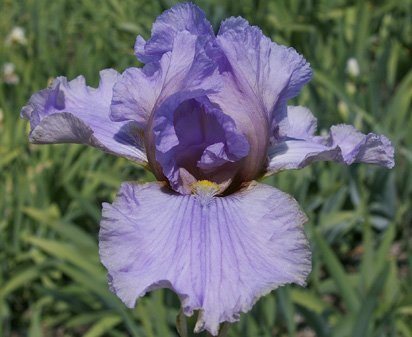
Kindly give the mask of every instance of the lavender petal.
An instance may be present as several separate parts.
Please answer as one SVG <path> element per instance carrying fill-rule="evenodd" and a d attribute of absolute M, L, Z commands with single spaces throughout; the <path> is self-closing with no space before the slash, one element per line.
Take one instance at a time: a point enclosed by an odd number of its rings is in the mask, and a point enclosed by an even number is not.
<path fill-rule="evenodd" d="M 150 291 L 160 288 L 171 288 L 180 298 L 184 314 L 190 316 L 194 310 L 200 310 L 195 332 L 206 330 L 217 336 L 220 323 L 238 321 L 240 312 L 247 312 L 261 296 L 284 284 L 293 283 L 304 285 L 311 268 L 310 253 L 302 225 L 307 219 L 293 198 L 278 190 L 265 185 L 254 183 L 244 190 L 225 197 L 212 197 L 206 205 L 197 195 L 181 195 L 171 192 L 158 182 L 141 185 L 124 182 L 114 203 L 104 204 L 99 243 L 101 260 L 108 270 L 112 289 L 128 307 L 134 307 L 137 299 Z"/>
<path fill-rule="evenodd" d="M 269 161 L 267 171 L 270 174 L 287 169 L 297 169 L 302 168 L 315 161 L 330 160 L 349 165 L 353 163 L 366 163 L 375 164 L 389 168 L 394 167 L 394 149 L 391 143 L 385 136 L 372 133 L 366 135 L 357 130 L 353 126 L 347 125 L 340 125 L 332 126 L 329 135 L 322 137 L 314 135 L 316 127 L 316 120 L 307 108 L 301 107 L 288 107 L 288 118 L 280 126 L 278 132 L 278 139 L 269 150 Z"/>
<path fill-rule="evenodd" d="M 311 79 L 312 72 L 309 63 L 299 54 L 294 49 L 276 44 L 266 37 L 258 27 L 249 25 L 247 21 L 241 18 L 229 18 L 222 23 L 217 39 L 217 43 L 223 51 L 231 67 L 231 71 L 240 87 L 255 103 L 256 107 L 260 107 L 260 113 L 265 113 L 271 122 L 274 119 L 279 122 L 283 116 L 277 116 L 282 110 L 280 105 L 286 104 L 286 100 L 295 97 L 299 92 L 302 86 Z"/>
<path fill-rule="evenodd" d="M 78 143 L 90 145 L 113 154 L 126 157 L 132 160 L 142 163 L 146 162 L 146 157 L 136 122 L 112 122 L 109 117 L 112 89 L 119 76 L 115 70 L 108 69 L 100 72 L 100 83 L 97 89 L 86 86 L 84 77 L 80 76 L 70 82 L 64 77 L 57 77 L 49 88 L 42 90 L 32 96 L 26 106 L 22 108 L 21 116 L 30 121 L 31 129 L 29 138 L 32 143 L 42 144 L 51 143 Z"/>
<path fill-rule="evenodd" d="M 214 95 L 210 95 L 210 99 L 235 120 L 238 128 L 247 138 L 251 146 L 250 155 L 246 158 L 244 167 L 240 174 L 240 179 L 248 181 L 255 178 L 261 171 L 266 158 L 267 148 L 274 129 L 285 117 L 286 105 L 287 100 L 297 95 L 300 89 L 311 77 L 311 69 L 306 60 L 293 49 L 278 45 L 263 35 L 259 28 L 250 26 L 247 21 L 241 18 L 231 18 L 223 21 L 216 41 L 226 59 L 227 65 L 221 64 L 219 68 L 223 73 L 223 89 Z"/>
<path fill-rule="evenodd" d="M 179 33 L 185 31 L 193 35 L 198 36 L 206 35 L 207 36 L 214 36 L 213 30 L 203 11 L 197 6 L 191 3 L 179 4 L 168 10 L 158 17 L 152 27 L 151 37 L 147 42 L 140 36 L 137 37 L 134 49 L 137 57 L 141 62 L 145 63 L 156 62 L 160 60 L 163 54 L 172 50 L 174 38 Z"/>
<path fill-rule="evenodd" d="M 114 87 L 110 118 L 114 121 L 135 120 L 142 128 L 146 128 L 150 117 L 155 111 L 169 96 L 181 91 L 215 92 L 220 88 L 220 80 L 216 71 L 216 64 L 206 55 L 204 41 L 186 31 L 176 33 L 169 52 L 163 54 L 157 65 L 147 65 L 143 68 L 128 68 L 121 76 Z"/>

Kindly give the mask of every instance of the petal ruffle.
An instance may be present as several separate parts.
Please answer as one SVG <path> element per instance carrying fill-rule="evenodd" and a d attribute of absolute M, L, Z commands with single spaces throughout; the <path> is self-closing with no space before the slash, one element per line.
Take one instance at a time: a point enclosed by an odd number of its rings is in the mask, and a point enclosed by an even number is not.
<path fill-rule="evenodd" d="M 86 86 L 85 79 L 81 76 L 69 82 L 65 77 L 57 77 L 51 86 L 33 95 L 26 106 L 22 108 L 21 116 L 29 120 L 31 125 L 31 130 L 29 138 L 32 143 L 44 144 L 49 143 L 78 143 L 90 145 L 113 154 L 126 157 L 132 160 L 142 163 L 147 162 L 137 124 L 133 122 L 112 122 L 109 117 L 113 86 L 118 79 L 119 75 L 115 70 L 108 69 L 100 72 L 100 83 L 97 89 Z"/>
<path fill-rule="evenodd" d="M 191 3 L 179 4 L 168 10 L 158 17 L 152 27 L 151 37 L 147 42 L 140 36 L 137 37 L 135 45 L 135 54 L 140 61 L 144 63 L 156 62 L 160 60 L 163 54 L 172 50 L 174 38 L 179 32 L 186 31 L 193 35 L 198 36 L 204 35 L 209 36 L 214 36 L 213 30 L 203 11 L 197 6 Z"/>
<path fill-rule="evenodd" d="M 160 288 L 170 288 L 180 296 L 184 313 L 190 316 L 194 310 L 200 310 L 195 332 L 207 330 L 214 335 L 218 334 L 219 324 L 225 321 L 232 322 L 238 320 L 240 313 L 249 311 L 257 299 L 278 286 L 288 283 L 304 284 L 310 270 L 310 252 L 302 227 L 306 218 L 293 198 L 278 190 L 262 184 L 253 183 L 247 188 L 230 196 L 213 198 L 206 204 L 195 195 L 184 196 L 171 192 L 160 184 L 152 183 L 143 185 L 124 183 L 121 188 L 117 198 L 113 204 L 104 204 L 100 235 L 100 256 L 109 273 L 112 290 L 130 307 L 134 306 L 137 299 L 149 291 Z"/>
<path fill-rule="evenodd" d="M 302 168 L 315 161 L 326 160 L 333 160 L 347 165 L 360 162 L 380 165 L 389 168 L 394 167 L 394 149 L 390 141 L 384 136 L 371 133 L 366 135 L 361 133 L 352 126 L 348 125 L 340 125 L 332 126 L 329 135 L 325 137 L 314 136 L 316 125 L 316 120 L 308 109 L 303 107 L 288 107 L 288 118 L 280 124 L 278 132 L 278 141 L 270 148 L 269 153 L 270 158 L 267 170 L 268 174 L 287 169 L 297 169 Z"/>

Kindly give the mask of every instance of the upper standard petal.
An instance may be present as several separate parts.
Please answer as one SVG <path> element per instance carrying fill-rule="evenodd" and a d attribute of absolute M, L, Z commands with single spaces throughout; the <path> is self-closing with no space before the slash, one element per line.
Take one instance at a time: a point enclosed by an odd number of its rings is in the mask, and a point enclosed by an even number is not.
<path fill-rule="evenodd" d="M 90 145 L 116 155 L 123 156 L 143 164 L 147 161 L 140 133 L 136 122 L 112 122 L 109 117 L 113 86 L 120 76 L 115 70 L 109 69 L 100 72 L 100 82 L 98 88 L 87 87 L 84 77 L 80 76 L 70 82 L 64 77 L 57 77 L 50 87 L 33 95 L 26 106 L 22 108 L 21 116 L 29 120 L 31 125 L 30 141 L 34 143 L 78 143 Z"/>
<path fill-rule="evenodd" d="M 249 99 L 254 101 L 255 106 L 261 108 L 254 112 L 248 112 L 252 114 L 265 114 L 271 123 L 273 118 L 280 121 L 281 117 L 276 115 L 280 102 L 295 97 L 299 92 L 302 86 L 311 79 L 312 72 L 308 62 L 292 48 L 285 47 L 277 44 L 264 35 L 258 27 L 249 25 L 247 21 L 241 18 L 229 18 L 222 23 L 217 38 L 217 43 L 226 57 L 230 66 L 230 72 L 235 78 L 243 94 L 247 94 Z"/>
<path fill-rule="evenodd" d="M 163 84 L 165 75 L 165 70 L 163 66 L 152 72 L 151 67 L 137 68 L 132 67 L 125 70 L 113 88 L 113 95 L 110 110 L 110 120 L 117 122 L 133 120 L 138 124 L 140 128 L 144 129 L 157 102 L 163 88 Z"/>
<path fill-rule="evenodd" d="M 221 107 L 222 111 L 232 117 L 240 130 L 247 138 L 251 147 L 249 155 L 245 160 L 243 169 L 239 173 L 239 181 L 247 181 L 256 178 L 264 169 L 267 151 L 274 129 L 285 117 L 285 109 L 287 100 L 297 95 L 300 89 L 311 77 L 311 69 L 306 60 L 293 49 L 278 45 L 263 35 L 259 28 L 251 26 L 243 18 L 230 18 L 222 23 L 216 42 L 226 59 L 226 66 L 221 66 L 224 87 L 218 93 L 210 95 L 210 99 Z"/>
<path fill-rule="evenodd" d="M 175 127 L 180 128 L 176 123 L 182 122 L 185 118 L 175 118 L 175 112 L 179 109 L 181 114 L 193 115 L 192 111 L 198 115 L 194 120 L 199 120 L 202 115 L 200 109 L 191 109 L 193 102 L 201 100 L 208 102 L 207 95 L 219 91 L 222 83 L 215 62 L 208 57 L 204 48 L 207 41 L 184 30 L 174 37 L 172 50 L 164 54 L 161 59 L 158 67 L 152 75 L 148 75 L 142 70 L 135 69 L 126 80 L 137 85 L 131 86 L 123 84 L 124 76 L 115 87 L 112 108 L 112 118 L 118 120 L 132 118 L 135 112 L 135 120 L 145 128 L 145 143 L 149 164 L 156 177 L 160 180 L 168 179 L 176 190 L 181 190 L 182 183 L 179 179 L 184 176 L 190 178 L 190 174 L 181 167 L 176 167 L 175 163 L 184 157 L 186 162 L 198 160 L 195 150 L 184 147 L 179 149 L 189 151 L 176 153 L 176 148 L 180 142 L 179 137 L 192 133 L 203 134 L 201 129 L 208 125 L 201 123 L 196 123 L 192 125 L 187 125 L 182 132 L 176 132 Z M 138 83 L 147 83 L 149 95 L 144 95 L 139 89 Z M 207 133 L 212 134 L 218 130 L 210 129 Z M 123 90 L 124 86 L 128 90 Z"/>
<path fill-rule="evenodd" d="M 137 37 L 134 49 L 136 55 L 141 62 L 145 63 L 156 62 L 160 60 L 163 54 L 171 50 L 173 46 L 174 38 L 179 32 L 186 31 L 193 35 L 198 36 L 205 35 L 210 36 L 214 36 L 213 30 L 203 11 L 197 6 L 191 3 L 183 3 L 177 5 L 161 14 L 153 24 L 150 38 L 147 42 L 140 36 Z"/>
<path fill-rule="evenodd" d="M 215 62 L 207 56 L 205 49 L 207 42 L 204 38 L 193 35 L 186 31 L 176 33 L 169 51 L 163 54 L 159 62 L 149 64 L 142 68 L 128 68 L 121 76 L 114 86 L 111 110 L 111 119 L 117 121 L 134 120 L 143 128 L 147 128 L 150 119 L 157 108 L 170 96 L 178 92 L 186 90 L 203 90 L 211 93 L 219 90 L 221 81 L 218 76 Z"/>
<path fill-rule="evenodd" d="M 278 190 L 268 186 L 254 183 L 246 189 L 226 197 L 212 197 L 206 204 L 196 195 L 179 196 L 155 182 L 143 185 L 124 183 L 113 205 L 104 204 L 99 238 L 100 256 L 109 273 L 112 289 L 129 307 L 133 307 L 137 299 L 149 291 L 160 288 L 171 288 L 181 298 L 184 314 L 191 315 L 194 310 L 200 310 L 195 330 L 199 332 L 205 329 L 217 336 L 220 322 L 232 322 L 238 320 L 240 312 L 247 312 L 259 298 L 279 286 L 288 283 L 304 284 L 310 270 L 310 253 L 302 225 L 307 219 L 293 198 Z"/>

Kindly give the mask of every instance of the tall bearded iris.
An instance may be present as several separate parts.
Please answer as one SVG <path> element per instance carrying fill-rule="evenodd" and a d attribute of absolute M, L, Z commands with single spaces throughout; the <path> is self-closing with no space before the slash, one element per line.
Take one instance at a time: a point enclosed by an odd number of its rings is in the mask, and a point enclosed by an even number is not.
<path fill-rule="evenodd" d="M 288 99 L 295 97 L 311 76 L 311 68 L 304 58 L 293 49 L 272 43 L 257 27 L 250 26 L 243 18 L 229 18 L 223 22 L 216 37 L 202 10 L 192 4 L 179 4 L 161 15 L 153 25 L 151 38 L 146 41 L 139 35 L 135 44 L 135 55 L 145 64 L 143 68 L 129 68 L 121 75 L 113 70 L 102 70 L 98 89 L 87 87 L 82 76 L 68 82 L 65 77 L 58 77 L 50 87 L 33 95 L 21 114 L 31 122 L 30 141 L 34 143 L 82 143 L 127 158 L 145 166 L 154 173 L 159 182 L 143 184 L 124 182 L 113 204 L 104 203 L 99 240 L 101 259 L 108 271 L 111 288 L 127 306 L 133 307 L 137 299 L 149 291 L 160 288 L 171 288 L 180 297 L 184 314 L 191 315 L 195 309 L 200 311 L 195 331 L 207 330 L 216 336 L 221 322 L 237 320 L 240 313 L 249 311 L 258 298 L 283 284 L 292 283 L 303 285 L 311 269 L 310 252 L 302 227 L 307 218 L 292 197 L 272 187 L 255 182 L 257 178 L 286 169 L 297 169 L 319 160 L 331 160 L 346 164 L 361 162 L 376 164 L 390 168 L 394 165 L 393 148 L 386 137 L 373 134 L 364 135 L 349 125 L 333 126 L 327 136 L 315 136 L 316 120 L 308 109 L 298 106 L 287 106 Z"/>

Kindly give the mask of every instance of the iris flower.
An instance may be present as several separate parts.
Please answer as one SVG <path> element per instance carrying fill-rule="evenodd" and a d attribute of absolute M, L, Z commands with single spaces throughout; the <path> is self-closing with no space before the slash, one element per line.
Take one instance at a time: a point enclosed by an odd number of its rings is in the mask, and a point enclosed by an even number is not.
<path fill-rule="evenodd" d="M 288 106 L 287 101 L 298 94 L 302 86 L 310 80 L 312 72 L 309 63 L 293 49 L 276 44 L 241 17 L 232 17 L 223 21 L 216 36 L 202 10 L 193 4 L 187 3 L 177 5 L 159 16 L 153 25 L 151 37 L 146 41 L 138 35 L 134 49 L 135 55 L 145 65 L 141 68 L 128 68 L 121 74 L 111 69 L 101 71 L 99 88 L 88 87 L 81 76 L 69 81 L 64 77 L 58 77 L 49 88 L 34 94 L 22 111 L 22 116 L 30 120 L 31 130 L 29 138 L 32 143 L 82 143 L 125 158 L 143 165 L 153 173 L 159 182 L 144 183 L 124 182 L 121 186 L 116 199 L 112 204 L 104 203 L 99 240 L 101 261 L 108 270 L 110 287 L 128 307 L 134 307 L 138 298 L 157 288 L 170 288 L 180 297 L 183 313 L 188 316 L 199 310 L 195 332 L 207 330 L 213 335 L 217 335 L 220 323 L 237 321 L 240 313 L 249 311 L 258 299 L 279 286 L 290 283 L 304 285 L 311 268 L 311 254 L 303 228 L 306 217 L 293 197 L 273 187 L 256 182 L 258 178 L 287 169 L 300 169 L 315 161 L 330 160 L 345 164 L 361 162 L 376 164 L 390 168 L 394 165 L 394 149 L 386 137 L 372 133 L 365 135 L 348 125 L 333 126 L 327 136 L 316 136 L 316 119 L 306 107 Z"/>

